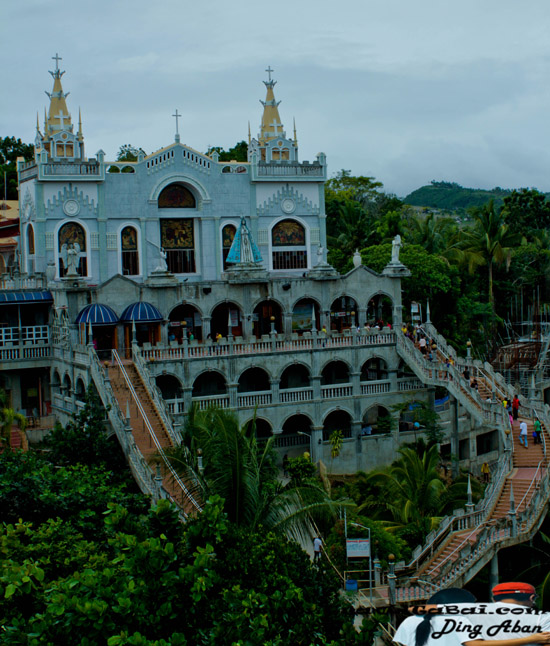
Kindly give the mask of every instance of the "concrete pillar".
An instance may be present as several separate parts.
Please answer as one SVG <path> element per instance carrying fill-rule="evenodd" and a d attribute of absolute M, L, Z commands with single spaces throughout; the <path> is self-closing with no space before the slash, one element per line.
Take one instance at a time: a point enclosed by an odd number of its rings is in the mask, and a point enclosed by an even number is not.
<path fill-rule="evenodd" d="M 246 341 L 250 340 L 253 334 L 253 323 L 251 319 L 251 314 L 244 314 L 242 320 L 243 333 L 243 337 Z"/>
<path fill-rule="evenodd" d="M 396 329 L 400 329 L 401 326 L 403 321 L 402 318 L 402 308 L 401 304 L 397 305 L 394 305 L 393 310 L 393 328 Z"/>
<path fill-rule="evenodd" d="M 228 386 L 228 392 L 230 400 L 230 408 L 233 409 L 233 410 L 237 408 L 238 402 L 237 395 L 238 383 L 229 383 Z"/>
<path fill-rule="evenodd" d="M 211 317 L 207 316 L 202 317 L 203 335 L 204 342 L 207 338 L 210 333 L 211 335 Z"/>
<path fill-rule="evenodd" d="M 283 330 L 285 337 L 290 338 L 290 337 L 292 333 L 292 313 L 290 312 L 285 312 L 283 316 Z"/>
<path fill-rule="evenodd" d="M 494 586 L 498 584 L 499 582 L 498 554 L 497 551 L 492 558 L 490 563 L 489 584 L 489 598 L 491 598 L 491 592 Z"/>
<path fill-rule="evenodd" d="M 312 426 L 311 445 L 311 451 L 312 453 L 311 458 L 313 463 L 318 463 L 322 458 L 322 450 L 323 426 Z"/>
<path fill-rule="evenodd" d="M 351 372 L 350 375 L 352 387 L 352 393 L 355 398 L 361 395 L 361 389 L 360 380 L 361 372 Z"/>
<path fill-rule="evenodd" d="M 321 398 L 321 377 L 320 375 L 318 376 L 312 376 L 311 380 L 313 389 L 313 399 L 316 400 L 320 400 Z"/>
<path fill-rule="evenodd" d="M 192 393 L 193 389 L 192 386 L 183 386 L 183 390 L 184 410 L 187 415 L 192 407 Z"/>
<path fill-rule="evenodd" d="M 458 458 L 459 454 L 459 440 L 458 431 L 459 427 L 458 420 L 458 402 L 454 396 L 450 395 L 451 431 L 451 454 L 457 457 L 452 464 L 452 474 L 454 479 L 459 476 L 459 462 Z"/>
<path fill-rule="evenodd" d="M 272 396 L 272 403 L 274 404 L 278 404 L 279 402 L 280 397 L 279 390 L 279 385 L 280 381 L 278 378 L 274 378 L 270 380 Z"/>
<path fill-rule="evenodd" d="M 160 344 L 163 346 L 168 346 L 168 327 L 169 323 L 164 321 L 161 325 Z"/>
<path fill-rule="evenodd" d="M 367 320 L 367 312 L 366 308 L 363 308 L 359 307 L 358 309 L 359 325 L 362 329 L 363 328 Z"/>

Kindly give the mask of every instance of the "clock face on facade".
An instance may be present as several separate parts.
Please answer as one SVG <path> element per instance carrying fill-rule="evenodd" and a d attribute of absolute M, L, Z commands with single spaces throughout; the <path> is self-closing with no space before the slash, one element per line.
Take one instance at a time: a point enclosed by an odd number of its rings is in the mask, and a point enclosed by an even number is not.
<path fill-rule="evenodd" d="M 66 200 L 63 206 L 64 213 L 70 216 L 73 216 L 79 213 L 80 207 L 77 201 L 72 199 L 68 200 Z"/>
<path fill-rule="evenodd" d="M 281 207 L 284 213 L 288 214 L 292 213 L 295 209 L 295 201 L 290 198 L 286 198 L 281 202 Z"/>

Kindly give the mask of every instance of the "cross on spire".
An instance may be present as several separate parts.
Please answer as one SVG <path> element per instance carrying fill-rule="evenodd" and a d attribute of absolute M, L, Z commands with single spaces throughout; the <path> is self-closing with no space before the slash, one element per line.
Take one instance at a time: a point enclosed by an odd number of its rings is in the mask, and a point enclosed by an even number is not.
<path fill-rule="evenodd" d="M 63 60 L 62 59 L 62 57 L 59 57 L 57 51 L 55 57 L 52 57 L 52 59 L 56 61 L 56 71 L 59 71 L 59 61 Z"/>
<path fill-rule="evenodd" d="M 277 135 L 278 133 L 278 129 L 281 128 L 282 130 L 282 124 L 280 123 L 274 118 L 272 123 L 268 125 L 274 129 L 274 134 Z"/>
<path fill-rule="evenodd" d="M 268 73 L 269 81 L 270 83 L 271 81 L 271 73 L 275 71 L 269 66 L 268 67 L 265 71 Z"/>
<path fill-rule="evenodd" d="M 175 117 L 176 121 L 176 134 L 179 134 L 178 125 L 178 119 L 183 115 L 179 114 L 178 113 L 177 107 L 175 111 L 175 112 L 176 113 L 171 116 Z"/>
<path fill-rule="evenodd" d="M 178 120 L 182 115 L 178 113 L 177 107 L 175 111 L 175 114 L 171 115 L 176 118 L 176 130 L 175 141 L 176 143 L 180 143 L 179 126 Z"/>
<path fill-rule="evenodd" d="M 53 118 L 59 119 L 61 127 L 62 130 L 65 124 L 64 123 L 65 118 L 66 119 L 68 119 L 70 118 L 66 115 L 60 110 L 58 114 L 53 116 L 55 117 Z"/>

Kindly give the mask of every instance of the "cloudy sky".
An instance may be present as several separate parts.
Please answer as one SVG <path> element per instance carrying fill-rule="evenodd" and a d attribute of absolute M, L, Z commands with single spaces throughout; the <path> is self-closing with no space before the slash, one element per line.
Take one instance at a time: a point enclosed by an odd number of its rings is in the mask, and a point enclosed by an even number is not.
<path fill-rule="evenodd" d="M 275 69 L 276 93 L 287 134 L 292 133 L 292 118 L 296 119 L 301 159 L 313 160 L 319 151 L 326 152 L 331 174 L 342 168 L 380 179 L 387 190 L 402 196 L 435 178 L 481 188 L 531 186 L 550 192 L 550 0 L 331 0 L 227 1 L 151 0 L 2 0 L 0 7 L 2 46 L 0 136 L 13 135 L 32 142 L 37 109 L 42 117 L 52 83 L 48 70 L 53 69 L 55 52 L 62 56 L 63 81 L 73 119 L 81 108 L 88 156 L 102 148 L 111 160 L 126 142 L 152 152 L 172 142 L 175 130 L 174 110 L 179 109 L 181 141 L 203 152 L 210 145 L 229 147 L 246 138 L 249 120 L 254 135 L 258 131 L 267 65 Z"/>

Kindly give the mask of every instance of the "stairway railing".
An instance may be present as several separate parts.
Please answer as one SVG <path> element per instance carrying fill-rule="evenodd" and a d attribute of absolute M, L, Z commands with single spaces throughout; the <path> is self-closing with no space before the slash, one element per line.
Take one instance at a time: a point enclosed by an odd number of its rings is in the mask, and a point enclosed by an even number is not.
<path fill-rule="evenodd" d="M 154 443 L 167 471 L 169 471 L 173 478 L 180 488 L 185 496 L 198 512 L 202 511 L 201 507 L 174 469 L 157 437 L 145 411 L 123 364 L 116 350 L 113 350 L 112 353 L 114 361 L 121 373 L 125 382 L 140 413 L 150 436 Z"/>
<path fill-rule="evenodd" d="M 92 378 L 103 404 L 108 412 L 109 419 L 124 453 L 134 477 L 141 491 L 147 495 L 151 495 L 152 499 L 156 502 L 163 497 L 160 484 L 154 478 L 150 468 L 141 452 L 135 443 L 132 434 L 128 432 L 127 421 L 121 411 L 117 400 L 113 392 L 107 372 L 101 364 L 93 347 L 89 346 L 88 351 L 90 359 L 90 369 Z"/>
<path fill-rule="evenodd" d="M 175 446 L 181 445 L 181 436 L 175 430 L 171 419 L 168 413 L 165 402 L 155 382 L 154 378 L 150 373 L 142 356 L 139 346 L 135 342 L 132 346 L 132 359 L 140 377 L 163 423 L 170 438 Z"/>
<path fill-rule="evenodd" d="M 496 373 L 490 364 L 467 358 L 459 358 L 454 350 L 438 332 L 430 322 L 424 326 L 423 332 L 436 341 L 438 352 L 447 359 L 452 359 L 444 369 L 437 357 L 431 366 L 426 366 L 426 359 L 404 336 L 397 334 L 397 348 L 405 359 L 410 359 L 412 367 L 421 379 L 429 383 L 439 380 L 439 385 L 444 385 L 467 410 L 471 411 L 473 403 L 483 411 L 483 418 L 496 424 L 503 435 L 506 458 L 500 461 L 498 471 L 486 491 L 481 505 L 483 512 L 479 509 L 469 514 L 456 513 L 443 519 L 437 532 L 431 535 L 423 548 L 415 550 L 414 558 L 402 570 L 418 569 L 422 564 L 429 561 L 446 538 L 456 531 L 473 528 L 471 532 L 461 541 L 460 545 L 437 566 L 438 571 L 432 581 L 440 587 L 449 585 L 481 558 L 494 545 L 507 539 L 526 540 L 538 527 L 550 500 L 550 468 L 543 469 L 544 460 L 540 462 L 527 491 L 515 509 L 519 509 L 531 492 L 531 498 L 524 511 L 517 515 L 517 525 L 508 517 L 501 518 L 496 523 L 487 521 L 501 493 L 507 475 L 511 472 L 514 447 L 513 438 L 509 438 L 509 416 L 499 400 L 512 398 L 512 390 L 500 374 Z M 550 408 L 546 405 L 543 410 L 527 401 L 522 403 L 523 416 L 538 417 L 543 427 L 542 439 L 543 451 L 546 458 L 546 429 L 550 429 Z M 491 391 L 492 399 L 497 401 L 483 402 L 477 393 L 468 393 L 466 381 L 461 374 L 466 367 L 471 375 L 482 380 Z M 470 550 L 467 544 L 475 534 L 476 540 L 475 544 Z M 410 586 L 414 578 L 409 575 L 403 583 Z M 452 555 L 461 554 L 450 566 Z M 460 384 L 460 392 L 456 389 L 455 384 Z"/>

